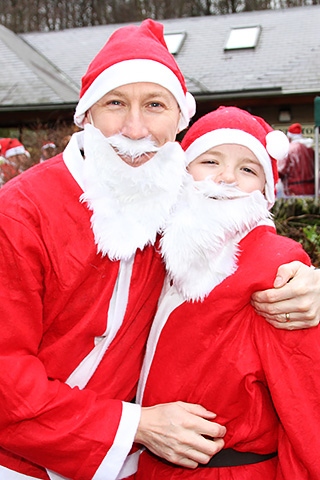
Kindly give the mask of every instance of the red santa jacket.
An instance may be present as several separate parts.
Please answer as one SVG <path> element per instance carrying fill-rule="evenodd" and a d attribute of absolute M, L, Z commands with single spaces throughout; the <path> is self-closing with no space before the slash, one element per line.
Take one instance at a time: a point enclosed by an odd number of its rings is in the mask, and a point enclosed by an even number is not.
<path fill-rule="evenodd" d="M 292 195 L 314 195 L 314 152 L 313 148 L 309 148 L 302 143 L 296 142 L 292 142 L 290 145 L 288 156 L 282 169 L 279 169 L 279 174 L 284 186 L 284 193 L 289 196 Z"/>
<path fill-rule="evenodd" d="M 1 274 L 0 315 L 2 322 L 0 341 L 0 419 L 0 465 L 37 478 L 48 479 L 45 467 L 73 480 L 91 480 L 114 443 L 117 433 L 119 456 L 122 448 L 118 430 L 124 406 L 123 401 L 129 402 L 134 398 L 146 340 L 163 281 L 164 272 L 160 257 L 151 246 L 136 253 L 131 279 L 128 302 L 123 322 L 92 378 L 84 389 L 70 388 L 64 381 L 94 346 L 96 340 L 105 333 L 108 308 L 119 270 L 119 261 L 113 262 L 97 253 L 90 225 L 91 211 L 78 199 L 82 192 L 59 156 L 32 168 L 4 186 L 0 193 L 0 270 Z"/>
<path fill-rule="evenodd" d="M 240 451 L 267 454 L 278 451 L 278 456 L 270 460 L 255 464 L 234 467 L 186 469 L 164 463 L 146 451 L 141 455 L 136 480 L 172 480 L 176 479 L 209 480 L 285 480 L 315 480 L 320 478 L 319 450 L 320 411 L 319 407 L 320 389 L 320 328 L 295 331 L 285 331 L 277 330 L 256 314 L 250 303 L 252 293 L 272 286 L 277 269 L 281 264 L 296 259 L 309 264 L 309 260 L 300 245 L 287 238 L 276 235 L 273 228 L 264 226 L 255 228 L 239 243 L 240 251 L 238 270 L 214 288 L 204 302 L 177 302 L 174 298 L 174 287 L 170 289 L 166 299 L 167 303 L 172 296 L 172 309 L 154 320 L 143 378 L 145 382 L 142 404 L 146 406 L 178 400 L 200 404 L 218 415 L 215 421 L 226 426 L 225 447 Z"/>

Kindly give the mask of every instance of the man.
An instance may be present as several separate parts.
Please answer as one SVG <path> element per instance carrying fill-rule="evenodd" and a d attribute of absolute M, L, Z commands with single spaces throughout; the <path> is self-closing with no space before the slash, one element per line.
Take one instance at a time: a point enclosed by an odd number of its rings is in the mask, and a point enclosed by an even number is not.
<path fill-rule="evenodd" d="M 3 188 L 0 203 L 0 268 L 2 281 L 0 312 L 3 323 L 0 341 L 1 360 L 0 405 L 2 412 L 0 434 L 0 474 L 7 479 L 48 479 L 97 480 L 116 479 L 134 440 L 166 459 L 190 468 L 206 462 L 222 448 L 225 429 L 212 421 L 216 416 L 199 405 L 176 403 L 143 409 L 129 402 L 134 399 L 146 340 L 162 286 L 164 271 L 157 245 L 157 235 L 162 229 L 176 201 L 185 173 L 184 156 L 178 143 L 174 142 L 176 134 L 185 128 L 194 112 L 194 101 L 186 89 L 184 78 L 165 44 L 162 25 L 148 19 L 139 26 L 127 26 L 116 31 L 92 62 L 83 78 L 80 99 L 75 112 L 75 123 L 85 131 L 74 134 L 63 153 L 32 168 Z M 271 321 L 284 321 L 283 308 L 296 309 L 281 293 L 274 296 L 285 303 L 276 302 L 270 312 Z M 283 284 L 298 270 L 297 266 L 284 267 Z M 264 304 L 273 295 L 272 291 L 258 296 L 259 307 L 266 311 Z M 313 280 L 312 298 L 319 293 Z M 301 274 L 303 286 L 310 272 Z M 293 320 L 300 321 L 299 306 Z M 318 311 L 309 324 L 317 323 Z"/>
<path fill-rule="evenodd" d="M 302 127 L 300 123 L 293 123 L 288 129 L 287 135 L 290 141 L 290 145 L 288 155 L 284 161 L 279 163 L 279 174 L 283 184 L 284 192 L 286 196 L 299 195 L 314 195 L 314 151 L 312 147 L 313 141 L 311 138 L 304 138 L 302 131 Z"/>
<path fill-rule="evenodd" d="M 172 457 L 179 432 L 182 439 L 176 454 L 186 466 L 207 460 L 222 447 L 225 429 L 211 421 L 215 416 L 200 406 L 178 404 L 144 410 L 129 402 L 134 399 L 145 343 L 161 289 L 164 275 L 161 257 L 153 245 L 177 197 L 185 171 L 183 151 L 175 140 L 176 133 L 186 127 L 194 110 L 194 100 L 186 91 L 183 77 L 174 59 L 165 46 L 161 25 L 147 20 L 139 28 L 130 26 L 116 32 L 93 61 L 84 77 L 80 100 L 75 113 L 75 122 L 86 130 L 73 136 L 63 154 L 37 165 L 6 186 L 1 193 L 1 225 L 0 232 L 2 285 L 0 307 L 2 317 L 0 403 L 2 408 L 0 435 L 0 475 L 4 478 L 56 478 L 55 473 L 74 480 L 107 479 L 116 478 L 134 439 L 147 445 L 153 443 L 156 450 Z"/>

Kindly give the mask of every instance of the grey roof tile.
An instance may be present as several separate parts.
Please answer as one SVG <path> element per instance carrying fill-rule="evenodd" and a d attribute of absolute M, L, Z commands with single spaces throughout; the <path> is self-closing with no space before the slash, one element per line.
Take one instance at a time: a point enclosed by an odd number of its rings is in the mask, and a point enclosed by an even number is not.
<path fill-rule="evenodd" d="M 186 78 L 189 90 L 196 95 L 203 94 L 221 95 L 226 93 L 238 95 L 242 93 L 248 95 L 257 90 L 266 90 L 281 89 L 283 94 L 320 91 L 320 5 L 306 7 L 297 7 L 288 9 L 247 12 L 231 15 L 198 17 L 164 20 L 165 33 L 186 31 L 187 37 L 176 59 Z M 0 34 L 0 66 L 2 73 L 0 96 L 0 104 L 9 103 L 64 102 L 68 97 L 70 102 L 75 101 L 75 91 L 78 95 L 82 76 L 85 72 L 89 63 L 107 40 L 111 33 L 122 25 L 118 24 L 72 29 L 62 31 L 41 33 L 37 32 L 20 35 L 20 40 L 28 43 L 34 52 L 39 52 L 39 57 L 48 59 L 46 67 L 54 77 L 55 83 L 43 75 L 39 78 L 39 71 L 30 66 L 4 45 Z M 257 47 L 251 50 L 223 51 L 231 27 L 261 25 L 262 29 Z"/>

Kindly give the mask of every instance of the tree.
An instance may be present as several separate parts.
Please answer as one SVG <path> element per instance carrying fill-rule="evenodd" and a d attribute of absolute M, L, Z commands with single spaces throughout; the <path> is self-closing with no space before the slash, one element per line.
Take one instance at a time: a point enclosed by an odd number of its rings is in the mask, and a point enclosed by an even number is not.
<path fill-rule="evenodd" d="M 138 22 L 146 18 L 152 18 L 157 20 L 208 15 L 217 15 L 235 13 L 245 11 L 293 7 L 297 6 L 318 4 L 319 0 L 174 0 L 113 0 L 109 1 L 99 0 L 32 0 L 0 0 L 0 23 L 16 33 L 22 33 L 34 31 L 47 31 L 106 24 L 132 22 Z"/>

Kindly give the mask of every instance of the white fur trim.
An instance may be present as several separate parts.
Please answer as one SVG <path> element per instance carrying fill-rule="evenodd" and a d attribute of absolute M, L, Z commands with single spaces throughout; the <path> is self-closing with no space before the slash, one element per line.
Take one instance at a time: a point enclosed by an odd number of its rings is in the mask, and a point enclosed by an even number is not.
<path fill-rule="evenodd" d="M 171 69 L 160 63 L 152 60 L 142 59 L 133 59 L 117 63 L 104 70 L 92 83 L 80 99 L 75 112 L 74 119 L 76 126 L 83 127 L 84 114 L 99 100 L 108 92 L 120 86 L 131 83 L 144 82 L 156 83 L 167 89 L 176 99 L 181 111 L 181 116 L 179 126 L 180 131 L 184 129 L 188 126 L 190 118 L 190 113 L 195 114 L 195 101 L 191 101 L 192 94 L 186 96 L 178 79 Z"/>
<path fill-rule="evenodd" d="M 287 137 L 291 140 L 297 140 L 303 138 L 303 137 L 302 133 L 295 134 L 288 131 L 287 133 Z"/>
<path fill-rule="evenodd" d="M 265 196 L 268 201 L 269 208 L 273 205 L 275 200 L 274 185 L 274 181 L 272 169 L 271 160 L 267 151 L 262 144 L 257 138 L 250 134 L 241 130 L 228 128 L 222 128 L 209 132 L 198 138 L 192 143 L 186 151 L 187 165 L 190 163 L 200 155 L 212 148 L 224 144 L 235 144 L 244 146 L 250 149 L 257 158 L 263 167 L 266 178 Z"/>
<path fill-rule="evenodd" d="M 9 158 L 16 155 L 22 154 L 26 154 L 26 151 L 24 147 L 22 146 L 19 146 L 11 148 L 6 151 L 5 156 L 7 158 Z"/>
<path fill-rule="evenodd" d="M 121 419 L 113 444 L 108 453 L 93 476 L 92 480 L 114 480 L 118 478 L 118 475 L 131 449 L 141 416 L 141 408 L 139 405 L 122 402 L 123 407 Z"/>

